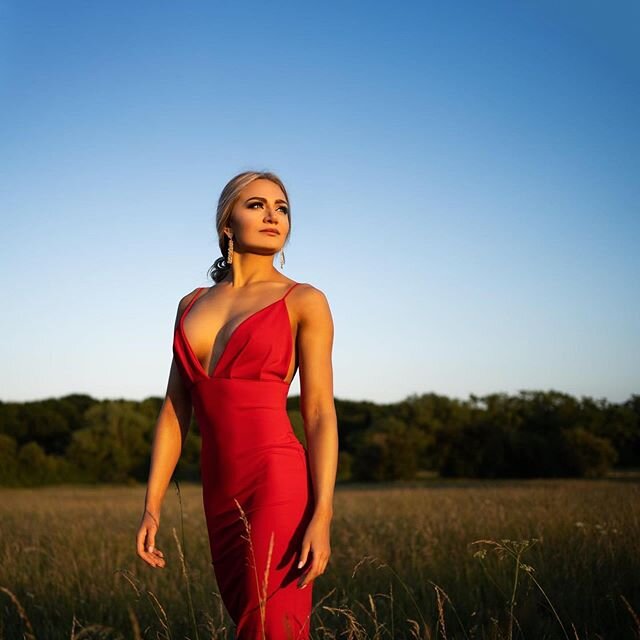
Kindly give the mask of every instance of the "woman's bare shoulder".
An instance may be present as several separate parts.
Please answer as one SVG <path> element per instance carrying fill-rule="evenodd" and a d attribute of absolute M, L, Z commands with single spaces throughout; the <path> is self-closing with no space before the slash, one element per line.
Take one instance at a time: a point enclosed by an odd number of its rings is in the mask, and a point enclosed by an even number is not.
<path fill-rule="evenodd" d="M 323 290 L 309 283 L 300 283 L 295 289 L 296 301 L 296 305 L 299 319 L 304 321 L 313 318 L 330 317 L 330 306 L 326 295 Z"/>
<path fill-rule="evenodd" d="M 203 287 L 196 287 L 191 291 L 183 296 L 179 301 L 177 310 L 176 315 L 176 327 L 181 316 L 194 297 Z"/>
<path fill-rule="evenodd" d="M 191 291 L 183 296 L 180 300 L 178 306 L 178 311 L 183 311 L 186 306 L 190 303 L 192 299 L 203 287 L 196 287 Z"/>
<path fill-rule="evenodd" d="M 313 301 L 327 300 L 325 293 L 319 288 L 315 286 L 310 283 L 304 282 L 298 282 L 296 288 L 296 295 L 301 298 L 305 298 L 306 300 Z"/>

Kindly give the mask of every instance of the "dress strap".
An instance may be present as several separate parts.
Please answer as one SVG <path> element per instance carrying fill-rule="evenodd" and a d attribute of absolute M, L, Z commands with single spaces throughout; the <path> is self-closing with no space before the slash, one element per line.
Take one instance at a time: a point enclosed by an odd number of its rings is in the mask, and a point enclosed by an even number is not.
<path fill-rule="evenodd" d="M 297 282 L 296 282 L 289 288 L 282 298 L 283 299 L 285 299 L 289 294 L 293 288 L 299 284 L 301 283 Z"/>
<path fill-rule="evenodd" d="M 185 308 L 182 314 L 181 318 L 185 317 L 196 300 L 200 295 L 205 288 L 206 287 L 199 287 Z"/>

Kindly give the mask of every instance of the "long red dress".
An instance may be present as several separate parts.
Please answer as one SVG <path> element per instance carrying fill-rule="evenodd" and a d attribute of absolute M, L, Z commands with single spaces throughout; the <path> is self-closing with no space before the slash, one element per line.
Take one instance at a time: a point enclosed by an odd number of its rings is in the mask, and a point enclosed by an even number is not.
<path fill-rule="evenodd" d="M 303 568 L 297 569 L 303 536 L 314 509 L 313 489 L 309 470 L 308 453 L 295 436 L 285 407 L 290 382 L 285 382 L 295 350 L 286 300 L 295 283 L 280 298 L 243 319 L 231 335 L 209 376 L 192 350 L 184 331 L 184 319 L 204 288 L 199 288 L 180 317 L 174 336 L 173 351 L 181 375 L 189 389 L 202 440 L 200 463 L 203 489 L 203 502 L 209 536 L 212 564 L 223 601 L 236 627 L 236 640 L 307 640 L 309 636 L 313 581 L 301 590 L 296 582 L 310 566 L 311 552 Z"/>

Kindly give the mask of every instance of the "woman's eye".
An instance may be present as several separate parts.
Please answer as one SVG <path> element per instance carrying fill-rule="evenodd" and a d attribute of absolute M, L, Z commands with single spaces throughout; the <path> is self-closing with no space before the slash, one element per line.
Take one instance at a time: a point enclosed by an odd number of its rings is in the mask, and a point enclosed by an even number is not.
<path fill-rule="evenodd" d="M 253 202 L 248 205 L 249 208 L 251 208 L 255 205 L 260 205 L 261 207 L 263 203 L 259 202 Z M 289 210 L 288 207 L 284 206 L 280 207 L 280 209 L 284 209 L 283 210 L 286 216 L 287 215 L 289 214 Z"/>

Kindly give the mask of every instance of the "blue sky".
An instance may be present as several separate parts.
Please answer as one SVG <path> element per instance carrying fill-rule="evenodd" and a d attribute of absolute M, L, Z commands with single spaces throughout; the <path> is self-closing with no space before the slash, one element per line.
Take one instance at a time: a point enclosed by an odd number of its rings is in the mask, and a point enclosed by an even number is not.
<path fill-rule="evenodd" d="M 334 391 L 337 398 L 391 402 L 413 393 L 434 392 L 453 397 L 550 389 L 619 402 L 640 391 L 640 256 L 640 126 L 640 5 L 633 2 L 458 2 L 372 3 L 66 2 L 0 2 L 0 203 L 3 229 L 0 282 L 3 302 L 0 383 L 1 400 L 29 400 L 80 392 L 98 397 L 135 399 L 164 394 L 170 365 L 173 326 L 178 300 L 196 286 L 207 286 L 206 269 L 219 255 L 213 217 L 220 190 L 234 174 L 249 169 L 275 171 L 289 188 L 293 226 L 284 272 L 290 279 L 313 284 L 327 295 L 334 316 Z M 290 393 L 300 391 L 297 375 Z"/>

